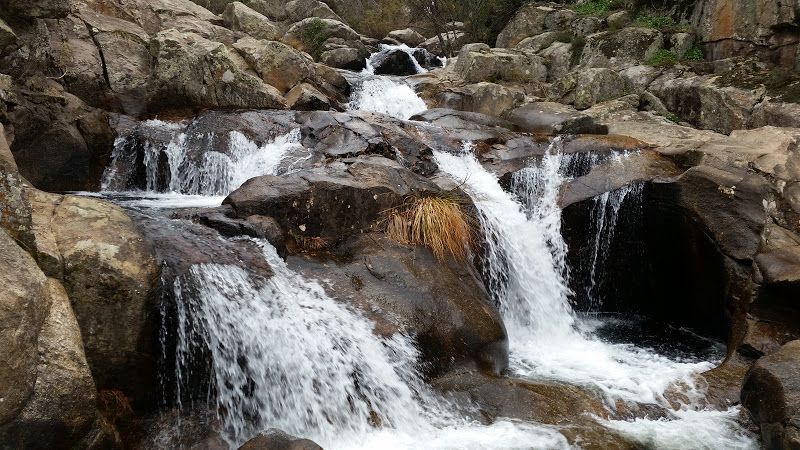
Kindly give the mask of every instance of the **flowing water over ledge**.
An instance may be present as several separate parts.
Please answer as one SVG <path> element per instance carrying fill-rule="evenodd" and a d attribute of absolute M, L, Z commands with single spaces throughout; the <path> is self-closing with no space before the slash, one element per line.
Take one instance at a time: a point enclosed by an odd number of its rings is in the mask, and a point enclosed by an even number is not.
<path fill-rule="evenodd" d="M 167 403 L 190 409 L 203 404 L 214 410 L 222 436 L 232 449 L 263 429 L 276 427 L 293 434 L 315 440 L 326 449 L 380 448 L 489 449 L 570 448 L 566 439 L 556 427 L 503 419 L 487 425 L 476 420 L 476 406 L 453 402 L 426 385 L 418 371 L 419 353 L 411 336 L 377 337 L 365 315 L 326 294 L 320 283 L 292 272 L 268 242 L 246 239 L 248 245 L 257 245 L 273 274 L 264 278 L 246 265 L 198 263 L 172 281 L 171 292 L 177 320 L 167 351 L 175 354 L 168 378 L 175 380 L 175 397 Z M 596 418 L 599 423 L 626 436 L 646 448 L 683 449 L 755 448 L 755 439 L 737 424 L 738 407 L 723 412 L 706 409 L 703 383 L 696 375 L 714 366 L 722 355 L 712 351 L 698 357 L 690 351 L 668 351 L 642 342 L 638 332 L 613 333 L 613 318 L 581 315 L 572 308 L 565 243 L 561 235 L 561 212 L 556 202 L 560 186 L 584 157 L 563 155 L 557 138 L 541 161 L 515 173 L 510 193 L 476 159 L 468 142 L 460 154 L 434 152 L 439 168 L 461 184 L 476 205 L 486 246 L 482 260 L 485 282 L 502 314 L 509 337 L 511 363 L 510 376 L 575 384 L 602 398 L 610 411 L 629 404 L 654 404 L 663 413 L 657 417 L 616 420 Z M 172 136 L 166 148 L 145 147 L 135 155 L 120 141 L 104 180 L 105 195 L 123 205 L 135 209 L 218 206 L 225 195 L 253 176 L 278 173 L 278 167 L 301 144 L 297 129 L 259 145 L 237 132 L 230 133 L 226 151 L 209 150 L 195 158 L 180 125 L 154 121 L 145 125 Z M 395 79 L 364 73 L 349 106 L 405 119 L 427 107 L 409 86 Z M 593 269 L 601 267 L 621 203 L 637 195 L 636 185 L 596 198 Z M 190 394 L 200 375 L 194 366 L 208 362 L 209 386 L 204 392 Z M 131 158 L 141 158 L 144 169 L 137 189 L 131 191 Z M 176 447 L 169 430 L 152 441 L 163 448 Z M 195 361 L 197 354 L 204 354 L 209 361 Z"/>

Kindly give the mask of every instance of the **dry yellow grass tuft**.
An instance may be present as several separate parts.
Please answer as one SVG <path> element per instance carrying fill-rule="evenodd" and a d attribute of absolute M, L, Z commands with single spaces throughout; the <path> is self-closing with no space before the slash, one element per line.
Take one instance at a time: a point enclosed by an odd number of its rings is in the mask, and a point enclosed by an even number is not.
<path fill-rule="evenodd" d="M 317 251 L 325 249 L 329 246 L 328 242 L 324 239 L 320 237 L 303 237 L 301 241 L 301 245 L 303 249 L 311 251 Z"/>
<path fill-rule="evenodd" d="M 386 233 L 389 238 L 404 244 L 423 245 L 430 249 L 438 260 L 442 261 L 448 253 L 458 260 L 465 260 L 468 254 L 468 249 L 472 242 L 472 230 L 470 217 L 463 211 L 458 200 L 447 196 L 430 196 L 428 197 L 411 197 L 401 206 L 390 211 L 387 220 Z"/>

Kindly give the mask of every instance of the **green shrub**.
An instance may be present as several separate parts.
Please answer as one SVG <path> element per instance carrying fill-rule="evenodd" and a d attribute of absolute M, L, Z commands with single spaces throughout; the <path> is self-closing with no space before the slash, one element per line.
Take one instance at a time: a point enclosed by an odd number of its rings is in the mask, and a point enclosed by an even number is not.
<path fill-rule="evenodd" d="M 602 16 L 608 13 L 612 9 L 615 2 L 611 0 L 587 0 L 582 3 L 575 5 L 574 10 L 580 15 Z"/>
<path fill-rule="evenodd" d="M 703 53 L 700 49 L 696 47 L 691 47 L 693 48 L 688 49 L 685 54 L 684 57 L 685 60 L 694 61 L 700 61 L 704 59 Z"/>
<path fill-rule="evenodd" d="M 678 63 L 678 59 L 677 55 L 673 52 L 669 50 L 664 49 L 660 49 L 646 61 L 646 64 L 657 67 L 669 67 L 673 66 Z"/>
<path fill-rule="evenodd" d="M 306 27 L 303 31 L 303 41 L 312 56 L 316 59 L 318 59 L 323 49 L 324 44 L 330 36 L 326 26 L 323 20 L 315 17 Z"/>
<path fill-rule="evenodd" d="M 644 15 L 636 18 L 634 22 L 637 26 L 662 30 L 671 28 L 677 25 L 676 21 L 670 16 L 652 15 Z"/>
<path fill-rule="evenodd" d="M 666 119 L 676 124 L 680 122 L 680 117 L 673 113 L 669 112 L 665 115 L 665 117 Z"/>

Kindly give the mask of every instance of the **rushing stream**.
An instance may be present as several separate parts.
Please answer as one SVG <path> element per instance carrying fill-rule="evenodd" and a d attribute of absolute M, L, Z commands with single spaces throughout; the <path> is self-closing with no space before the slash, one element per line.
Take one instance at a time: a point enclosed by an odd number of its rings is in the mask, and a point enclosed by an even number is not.
<path fill-rule="evenodd" d="M 490 449 L 569 448 L 566 438 L 554 427 L 501 419 L 488 426 L 474 420 L 474 411 L 452 403 L 426 385 L 417 371 L 419 354 L 411 337 L 399 334 L 384 339 L 373 334 L 373 324 L 359 312 L 327 295 L 319 283 L 292 272 L 267 241 L 254 240 L 274 275 L 263 279 L 237 265 L 198 264 L 174 280 L 173 292 L 179 320 L 173 368 L 177 391 L 189 390 L 194 381 L 190 358 L 197 345 L 208 350 L 211 384 L 208 402 L 217 412 L 221 434 L 233 449 L 261 430 L 275 428 L 314 440 L 327 449 Z M 540 162 L 516 173 L 511 194 L 476 160 L 468 143 L 461 154 L 434 152 L 440 169 L 462 184 L 477 207 L 486 245 L 482 270 L 508 330 L 511 360 L 510 375 L 531 380 L 554 380 L 580 386 L 602 397 L 611 411 L 622 403 L 656 405 L 665 411 L 664 417 L 598 421 L 648 448 L 679 449 L 754 448 L 755 439 L 736 424 L 737 407 L 723 412 L 706 409 L 703 384 L 696 375 L 713 367 L 718 361 L 663 356 L 652 349 L 597 337 L 603 318 L 589 319 L 573 310 L 557 196 L 572 159 L 562 154 L 558 137 Z M 299 129 L 259 146 L 237 131 L 228 136 L 228 151 L 207 151 L 190 159 L 185 134 L 174 124 L 152 121 L 143 125 L 171 135 L 167 148 L 144 147 L 142 188 L 131 191 L 130 154 L 119 140 L 102 185 L 108 196 L 130 208 L 216 207 L 226 195 L 253 176 L 276 173 L 287 154 L 301 145 Z M 349 108 L 378 112 L 405 119 L 426 109 L 425 104 L 404 81 L 372 74 L 368 66 L 351 98 Z M 638 194 L 635 187 L 598 198 L 594 266 L 602 263 L 603 253 L 613 236 L 614 220 L 624 197 Z"/>

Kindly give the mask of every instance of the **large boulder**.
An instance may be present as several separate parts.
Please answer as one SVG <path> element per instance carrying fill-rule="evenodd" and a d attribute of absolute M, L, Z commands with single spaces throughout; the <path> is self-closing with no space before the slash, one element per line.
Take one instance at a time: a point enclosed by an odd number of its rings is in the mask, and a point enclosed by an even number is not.
<path fill-rule="evenodd" d="M 800 341 L 792 341 L 773 354 L 759 358 L 747 374 L 742 387 L 741 398 L 743 406 L 747 409 L 755 423 L 760 426 L 764 447 L 772 449 L 792 449 L 800 447 L 800 379 L 797 375 L 800 371 Z"/>
<path fill-rule="evenodd" d="M 379 53 L 371 58 L 370 62 L 374 69 L 374 73 L 380 75 L 392 75 L 403 76 L 416 74 L 417 70 L 414 58 L 408 52 L 401 50 L 394 49 Z"/>
<path fill-rule="evenodd" d="M 333 11 L 327 4 L 317 0 L 292 0 L 284 4 L 288 19 L 292 22 L 297 22 L 310 17 L 315 17 L 325 19 L 330 19 L 343 22 L 342 18 Z"/>
<path fill-rule="evenodd" d="M 554 441 L 549 444 L 553 448 L 565 447 L 569 444 L 591 449 L 611 448 L 623 450 L 631 450 L 638 447 L 624 437 L 598 424 L 591 416 L 606 418 L 609 414 L 602 402 L 580 388 L 565 384 L 542 382 L 533 382 L 505 377 L 497 377 L 474 371 L 453 371 L 433 381 L 433 386 L 457 399 L 464 399 L 468 405 L 477 406 L 481 420 L 513 419 L 557 426 L 558 430 L 564 437 L 554 437 Z"/>
<path fill-rule="evenodd" d="M 573 47 L 571 43 L 555 42 L 539 53 L 545 60 L 548 70 L 548 80 L 552 82 L 561 78 L 567 75 L 571 68 L 573 63 Z"/>
<path fill-rule="evenodd" d="M 4 21 L 0 18 L 0 55 L 5 54 L 4 49 L 9 46 L 16 43 L 17 39 L 16 35 L 9 25 Z"/>
<path fill-rule="evenodd" d="M 370 52 L 363 43 L 360 35 L 350 27 L 338 20 L 315 17 L 310 17 L 295 23 L 285 34 L 282 40 L 286 43 L 297 49 L 310 54 L 318 61 L 331 67 L 353 70 L 362 70 L 366 65 L 366 60 L 369 56 Z"/>
<path fill-rule="evenodd" d="M 71 196 L 65 196 L 56 208 L 51 225 L 64 265 L 64 286 L 71 300 L 83 337 L 88 362 L 99 388 L 121 389 L 135 398 L 152 401 L 155 394 L 145 380 L 154 380 L 158 314 L 151 295 L 158 281 L 159 269 L 150 250 L 128 216 L 120 207 L 96 199 Z"/>
<path fill-rule="evenodd" d="M 714 130 L 721 133 L 728 134 L 737 129 L 749 128 L 750 112 L 759 100 L 758 92 L 747 91 L 733 87 L 723 87 L 716 85 L 714 77 L 704 76 L 696 76 L 685 78 L 673 78 L 664 76 L 656 80 L 650 85 L 649 90 L 659 98 L 669 110 L 676 114 L 682 119 L 699 128 Z"/>
<path fill-rule="evenodd" d="M 164 107 L 171 106 L 175 107 L 186 106 L 201 108 L 210 107 L 229 107 L 281 109 L 285 108 L 285 101 L 278 90 L 247 72 L 246 64 L 222 43 L 211 41 L 199 35 L 171 29 L 155 35 L 151 41 L 151 51 L 154 57 L 152 104 Z"/>
<path fill-rule="evenodd" d="M 459 53 L 457 62 L 453 67 L 453 71 L 468 83 L 475 83 L 483 81 L 504 81 L 525 83 L 546 81 L 547 75 L 547 69 L 542 58 L 530 51 L 514 49 L 502 49 L 498 48 L 492 49 L 487 44 L 470 44 L 463 47 Z"/>
<path fill-rule="evenodd" d="M 313 63 L 309 58 L 287 45 L 276 41 L 257 40 L 252 38 L 242 38 L 235 43 L 234 47 L 256 71 L 263 80 L 283 93 L 287 92 L 302 81 L 312 78 L 315 74 Z"/>
<path fill-rule="evenodd" d="M 240 446 L 238 450 L 323 450 L 320 446 L 311 440 L 299 438 L 289 435 L 282 431 L 273 429 L 261 433 Z"/>
<path fill-rule="evenodd" d="M 462 46 L 470 42 L 468 35 L 462 31 L 456 30 L 451 30 L 432 37 L 422 42 L 419 47 L 424 49 L 435 55 L 442 56 L 451 56 L 457 53 Z"/>
<path fill-rule="evenodd" d="M 540 6 L 530 2 L 518 10 L 506 26 L 497 37 L 496 46 L 502 48 L 513 48 L 522 40 L 531 36 L 537 35 L 547 30 L 546 21 L 549 15 L 555 11 L 555 9 L 547 6 Z"/>
<path fill-rule="evenodd" d="M 609 31 L 593 34 L 587 37 L 586 42 L 581 58 L 580 65 L 587 67 L 602 67 L 610 64 L 614 65 L 629 64 L 644 61 L 654 55 L 656 51 L 664 46 L 664 38 L 661 32 L 650 28 L 629 27 L 616 31 Z"/>
<path fill-rule="evenodd" d="M 439 94 L 438 101 L 438 107 L 479 113 L 499 117 L 523 102 L 525 96 L 523 91 L 488 82 L 481 82 L 457 88 L 450 89 Z"/>
<path fill-rule="evenodd" d="M 337 260 L 333 262 L 302 256 L 289 257 L 288 265 L 310 277 L 328 280 L 326 286 L 334 297 L 353 304 L 375 321 L 377 333 L 388 336 L 401 331 L 414 338 L 420 351 L 425 374 L 437 376 L 456 367 L 478 369 L 498 374 L 506 368 L 508 363 L 507 337 L 500 315 L 489 299 L 474 271 L 469 265 L 451 260 L 439 262 L 427 248 L 402 245 L 390 240 L 379 232 L 360 236 L 336 248 Z"/>
<path fill-rule="evenodd" d="M 243 218 L 253 215 L 273 216 L 288 233 L 298 239 L 320 238 L 331 245 L 349 236 L 381 228 L 378 221 L 384 212 L 400 205 L 408 195 L 439 191 L 438 187 L 430 181 L 404 168 L 394 161 L 379 156 L 359 161 L 349 166 L 339 163 L 319 168 L 300 171 L 283 176 L 264 176 L 251 179 L 224 200 L 224 204 L 231 205 L 236 217 Z"/>
<path fill-rule="evenodd" d="M 405 44 L 412 48 L 420 45 L 426 39 L 420 33 L 410 28 L 405 28 L 407 29 L 396 30 L 389 32 L 386 37 L 389 39 Z"/>
<path fill-rule="evenodd" d="M 0 372 L 0 396 L 3 400 L 0 404 L 0 424 L 6 424 L 19 414 L 32 394 L 37 376 L 38 359 L 37 355 L 39 334 L 47 316 L 51 301 L 45 275 L 41 272 L 33 258 L 20 247 L 4 230 L 0 230 L 0 263 L 3 267 L 0 271 L 0 280 L 4 287 L 0 294 L 0 334 L 4 343 L 1 350 L 4 363 Z"/>
<path fill-rule="evenodd" d="M 11 86 L 7 89 L 0 87 L 0 92 L 6 104 L 14 106 L 3 111 L 6 133 L 14 138 L 10 146 L 21 175 L 38 188 L 53 192 L 76 190 L 99 190 L 102 173 L 109 161 L 115 134 L 109 125 L 107 113 L 90 107 L 74 96 L 65 92 L 62 86 L 51 80 L 34 76 L 27 79 L 25 86 Z"/>
<path fill-rule="evenodd" d="M 429 176 L 437 170 L 432 153 L 432 148 L 422 140 L 415 136 L 412 130 L 407 130 L 403 124 L 396 120 L 388 120 L 384 117 L 370 114 L 352 114 L 328 112 L 314 112 L 314 113 L 298 115 L 298 120 L 301 124 L 302 142 L 305 147 L 313 150 L 313 154 L 331 158 L 345 158 L 372 155 L 380 155 L 395 161 L 411 171 L 424 176 Z"/>
<path fill-rule="evenodd" d="M 607 134 L 608 130 L 606 126 L 598 124 L 589 116 L 577 111 L 569 106 L 550 102 L 539 102 L 527 104 L 509 112 L 506 119 L 518 127 L 520 131 L 541 134 L 553 135 L 570 134 Z"/>
<path fill-rule="evenodd" d="M 328 111 L 331 107 L 331 101 L 322 93 L 311 85 L 306 83 L 301 83 L 290 90 L 286 95 L 287 103 L 290 109 L 301 111 Z"/>
<path fill-rule="evenodd" d="M 603 68 L 591 68 L 579 72 L 576 79 L 576 83 L 574 93 L 574 106 L 578 109 L 585 109 L 599 103 L 621 97 L 625 94 L 625 83 L 621 76 L 611 69 Z"/>
<path fill-rule="evenodd" d="M 100 80 L 107 76 L 105 89 L 110 90 L 104 103 L 112 109 L 119 109 L 129 114 L 140 114 L 146 110 L 147 89 L 152 61 L 152 57 L 149 51 L 149 43 L 150 37 L 144 29 L 129 21 L 106 15 L 100 14 L 95 11 L 82 9 L 77 15 L 86 24 L 91 34 L 91 40 L 97 47 L 97 61 L 101 63 L 98 68 L 103 70 Z M 80 71 L 84 66 L 85 60 L 79 58 L 81 47 L 77 46 L 68 52 L 59 52 L 62 68 L 66 73 Z M 96 94 L 82 95 L 87 102 Z"/>
<path fill-rule="evenodd" d="M 243 32 L 257 39 L 274 40 L 280 37 L 280 33 L 278 29 L 268 18 L 240 2 L 236 1 L 229 4 L 225 9 L 223 16 L 225 23 L 230 29 Z"/>
<path fill-rule="evenodd" d="M 23 409 L 13 423 L 5 427 L 0 426 L 0 441 L 6 442 L 13 441 L 26 448 L 53 448 L 76 442 L 89 432 L 97 415 L 95 384 L 85 357 L 81 333 L 65 290 L 57 280 L 47 279 L 47 290 L 51 303 L 48 314 L 38 336 L 38 357 L 33 359 L 37 364 L 34 388 Z"/>

